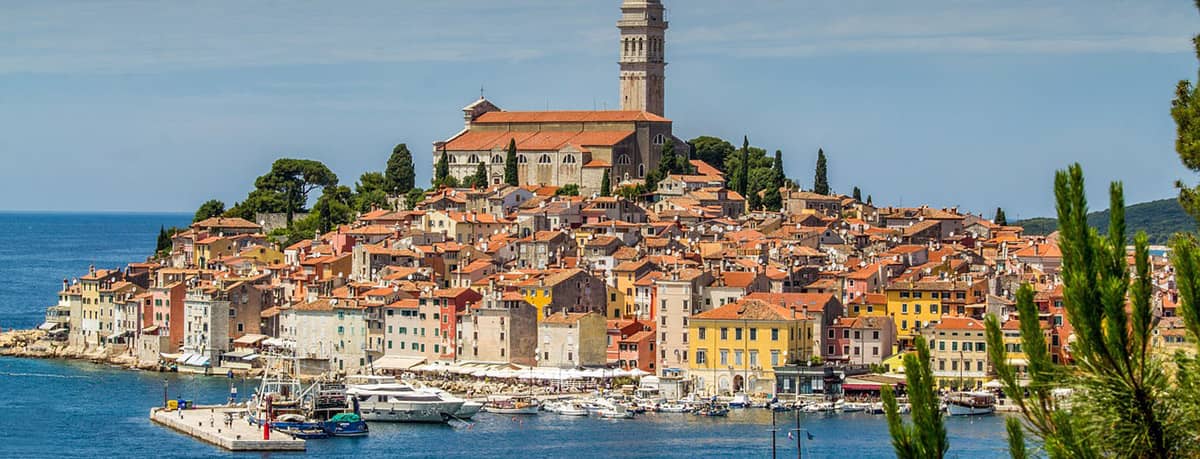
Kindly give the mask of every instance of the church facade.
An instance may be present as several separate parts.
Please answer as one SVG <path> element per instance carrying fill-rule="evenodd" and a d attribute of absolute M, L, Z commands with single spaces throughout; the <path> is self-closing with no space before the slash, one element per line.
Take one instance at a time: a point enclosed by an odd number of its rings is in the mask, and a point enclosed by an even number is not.
<path fill-rule="evenodd" d="M 686 154 L 687 145 L 673 136 L 671 121 L 663 116 L 665 89 L 665 33 L 667 26 L 660 0 L 624 0 L 618 27 L 620 31 L 620 84 L 621 110 L 605 111 L 504 111 L 487 99 L 481 98 L 463 109 L 464 129 L 448 139 L 434 143 L 433 156 L 435 163 L 445 154 L 451 175 L 460 180 L 475 174 L 479 165 L 483 164 L 491 184 L 503 183 L 507 150 L 510 142 L 516 143 L 519 185 L 558 186 L 577 184 L 583 194 L 598 192 L 604 171 L 608 171 L 612 185 L 637 182 L 658 165 L 663 145 L 670 139 L 680 154 Z"/>

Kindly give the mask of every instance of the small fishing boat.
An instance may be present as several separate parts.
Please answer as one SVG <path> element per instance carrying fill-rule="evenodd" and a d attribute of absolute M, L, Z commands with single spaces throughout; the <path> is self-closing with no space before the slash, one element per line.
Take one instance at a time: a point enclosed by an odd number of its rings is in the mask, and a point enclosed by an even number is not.
<path fill-rule="evenodd" d="M 992 394 L 983 392 L 960 392 L 949 395 L 945 400 L 947 413 L 952 416 L 967 416 L 993 414 L 995 410 L 995 398 Z"/>
<path fill-rule="evenodd" d="M 574 417 L 587 416 L 589 413 L 587 409 L 576 404 L 572 403 L 569 403 L 558 406 L 556 413 L 563 416 L 572 416 Z"/>
<path fill-rule="evenodd" d="M 711 404 L 703 406 L 694 412 L 697 416 L 712 417 L 723 417 L 729 415 L 729 408 L 723 404 L 711 403 Z"/>
<path fill-rule="evenodd" d="M 847 402 L 840 405 L 840 410 L 845 413 L 864 412 L 870 409 L 871 405 L 870 403 L 854 402 Z"/>
<path fill-rule="evenodd" d="M 686 413 L 692 411 L 688 405 L 681 403 L 667 403 L 658 406 L 656 411 L 664 413 Z"/>
<path fill-rule="evenodd" d="M 836 405 L 832 402 L 816 402 L 804 406 L 802 411 L 806 413 L 829 413 L 836 412 Z"/>
<path fill-rule="evenodd" d="M 366 423 L 360 415 L 356 413 L 341 413 L 334 416 L 324 423 L 324 430 L 334 437 L 349 437 L 364 436 L 368 434 L 369 430 Z"/>
<path fill-rule="evenodd" d="M 488 400 L 484 408 L 487 412 L 491 413 L 511 415 L 535 415 L 539 413 L 540 406 L 537 400 L 531 397 L 525 396 L 512 396 L 510 397 L 494 397 Z"/>

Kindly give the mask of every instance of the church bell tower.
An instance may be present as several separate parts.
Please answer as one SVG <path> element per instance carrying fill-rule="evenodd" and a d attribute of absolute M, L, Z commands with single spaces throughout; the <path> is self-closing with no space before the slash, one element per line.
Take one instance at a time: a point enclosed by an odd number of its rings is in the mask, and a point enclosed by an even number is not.
<path fill-rule="evenodd" d="M 665 78 L 665 34 L 668 24 L 664 16 L 664 7 L 660 0 L 624 0 L 621 6 L 622 16 L 617 25 L 620 31 L 620 93 L 622 110 L 644 111 L 663 116 L 664 112 Z"/>

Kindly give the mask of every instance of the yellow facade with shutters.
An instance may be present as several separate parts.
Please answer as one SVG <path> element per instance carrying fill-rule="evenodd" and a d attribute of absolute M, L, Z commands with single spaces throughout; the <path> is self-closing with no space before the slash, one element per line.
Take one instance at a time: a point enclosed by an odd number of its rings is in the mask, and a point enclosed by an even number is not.
<path fill-rule="evenodd" d="M 696 381 L 696 388 L 707 395 L 732 393 L 742 391 L 751 394 L 770 394 L 774 392 L 775 375 L 774 368 L 792 361 L 807 360 L 812 357 L 814 320 L 770 320 L 706 319 L 694 317 L 689 321 L 688 334 L 689 375 Z"/>
<path fill-rule="evenodd" d="M 936 291 L 905 288 L 906 286 L 898 283 L 896 286 L 890 287 L 886 290 L 887 300 L 886 312 L 887 316 L 892 318 L 897 331 L 897 340 L 904 342 L 911 343 L 914 337 L 920 335 L 920 329 L 930 323 L 939 321 L 942 315 L 943 309 L 941 301 Z"/>

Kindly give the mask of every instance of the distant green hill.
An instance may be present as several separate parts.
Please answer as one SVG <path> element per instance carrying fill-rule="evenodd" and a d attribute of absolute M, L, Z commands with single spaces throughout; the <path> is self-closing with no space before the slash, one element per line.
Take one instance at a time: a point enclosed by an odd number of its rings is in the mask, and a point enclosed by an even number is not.
<path fill-rule="evenodd" d="M 1152 244 L 1165 244 L 1173 233 L 1184 231 L 1195 231 L 1197 222 L 1182 209 L 1177 200 L 1172 198 L 1136 204 L 1126 207 L 1126 216 L 1127 232 L 1131 238 L 1139 229 L 1146 232 Z M 1057 218 L 1033 218 L 1012 223 L 1024 227 L 1026 234 L 1044 235 L 1057 230 Z M 1107 231 L 1109 215 L 1108 209 L 1103 211 L 1088 213 L 1088 223 L 1103 233 Z"/>

